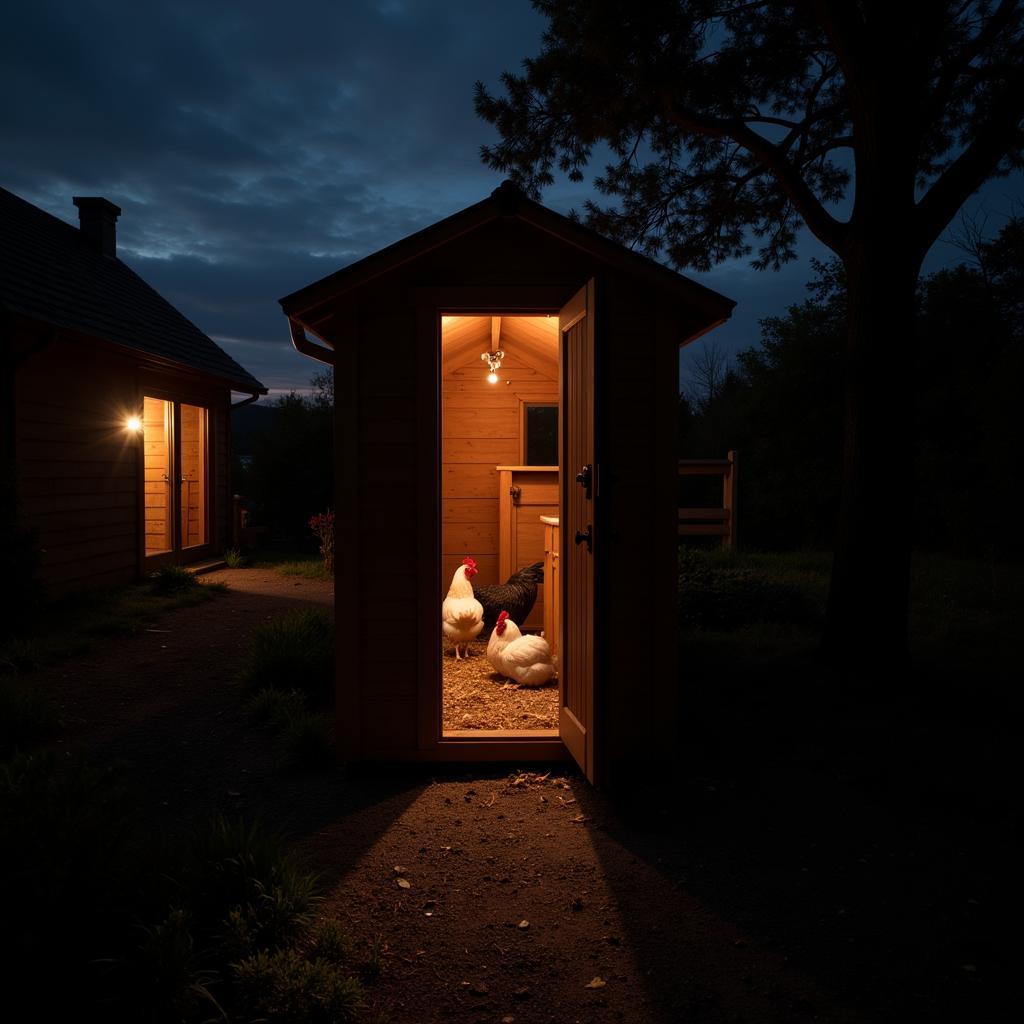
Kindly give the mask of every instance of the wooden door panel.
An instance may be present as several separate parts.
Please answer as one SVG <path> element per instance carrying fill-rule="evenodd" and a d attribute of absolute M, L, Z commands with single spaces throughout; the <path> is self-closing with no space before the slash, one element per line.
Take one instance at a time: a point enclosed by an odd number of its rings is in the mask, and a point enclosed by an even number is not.
<path fill-rule="evenodd" d="M 560 651 L 560 734 L 570 752 L 590 780 L 594 781 L 593 680 L 593 634 L 594 564 L 592 547 L 596 474 L 594 436 L 594 285 L 592 280 L 561 310 L 559 321 L 561 341 L 561 399 L 560 436 L 562 491 L 560 574 L 562 590 Z M 576 481 L 577 473 L 590 466 L 589 487 Z"/>

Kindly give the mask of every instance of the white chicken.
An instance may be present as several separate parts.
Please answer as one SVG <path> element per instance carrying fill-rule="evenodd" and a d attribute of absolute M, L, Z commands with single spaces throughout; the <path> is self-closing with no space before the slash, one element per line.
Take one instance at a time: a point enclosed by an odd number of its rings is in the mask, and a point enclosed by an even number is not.
<path fill-rule="evenodd" d="M 444 634 L 454 644 L 456 660 L 460 659 L 460 647 L 464 648 L 466 657 L 469 657 L 468 645 L 479 635 L 483 627 L 483 606 L 474 596 L 470 579 L 478 572 L 474 558 L 466 557 L 454 573 L 448 593 L 442 604 L 442 626 Z"/>
<path fill-rule="evenodd" d="M 546 639 L 540 636 L 522 634 L 516 623 L 509 618 L 507 611 L 503 610 L 499 615 L 494 629 L 488 642 L 487 655 L 489 661 L 496 671 L 516 681 L 520 686 L 535 687 L 545 684 L 557 674 L 557 667 Z"/>

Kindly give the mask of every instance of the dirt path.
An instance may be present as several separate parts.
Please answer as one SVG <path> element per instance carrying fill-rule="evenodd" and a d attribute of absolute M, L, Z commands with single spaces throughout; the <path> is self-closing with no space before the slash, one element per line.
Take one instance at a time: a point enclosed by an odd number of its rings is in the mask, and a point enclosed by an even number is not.
<path fill-rule="evenodd" d="M 398 774 L 365 769 L 356 777 L 339 770 L 311 776 L 282 773 L 271 744 L 241 713 L 239 694 L 232 684 L 255 626 L 299 605 L 331 603 L 330 585 L 257 570 L 226 570 L 208 578 L 229 583 L 230 592 L 203 606 L 168 614 L 144 634 L 112 641 L 104 649 L 38 677 L 62 702 L 68 725 L 59 743 L 122 762 L 143 796 L 145 827 L 171 837 L 213 811 L 243 812 L 288 833 L 320 869 L 327 894 L 324 911 L 340 918 L 360 943 L 381 935 L 387 945 L 384 974 L 372 992 L 392 1024 L 462 1021 L 524 1024 L 718 1022 L 848 1021 L 857 1019 L 810 958 L 792 957 L 791 936 L 770 936 L 737 923 L 762 894 L 740 887 L 723 900 L 733 880 L 664 813 L 630 818 L 569 771 L 542 777 L 513 771 Z"/>

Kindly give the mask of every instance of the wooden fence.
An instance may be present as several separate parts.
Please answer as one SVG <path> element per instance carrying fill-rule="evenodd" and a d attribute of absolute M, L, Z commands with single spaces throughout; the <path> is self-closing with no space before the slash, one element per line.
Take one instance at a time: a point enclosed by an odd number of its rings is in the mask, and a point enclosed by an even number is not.
<path fill-rule="evenodd" d="M 718 536 L 724 548 L 735 548 L 738 542 L 737 523 L 737 487 L 738 453 L 732 449 L 725 459 L 699 459 L 679 460 L 678 471 L 680 476 L 720 476 L 722 480 L 722 507 L 680 507 L 678 511 L 678 536 Z"/>

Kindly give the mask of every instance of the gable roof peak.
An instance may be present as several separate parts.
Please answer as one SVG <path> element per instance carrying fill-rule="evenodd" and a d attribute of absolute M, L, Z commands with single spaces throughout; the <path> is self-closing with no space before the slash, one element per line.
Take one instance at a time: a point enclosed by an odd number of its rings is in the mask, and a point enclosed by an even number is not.
<path fill-rule="evenodd" d="M 500 213 L 507 215 L 514 215 L 519 209 L 523 201 L 528 198 L 523 190 L 511 179 L 504 179 L 500 185 L 491 192 L 491 197 L 497 202 Z"/>

